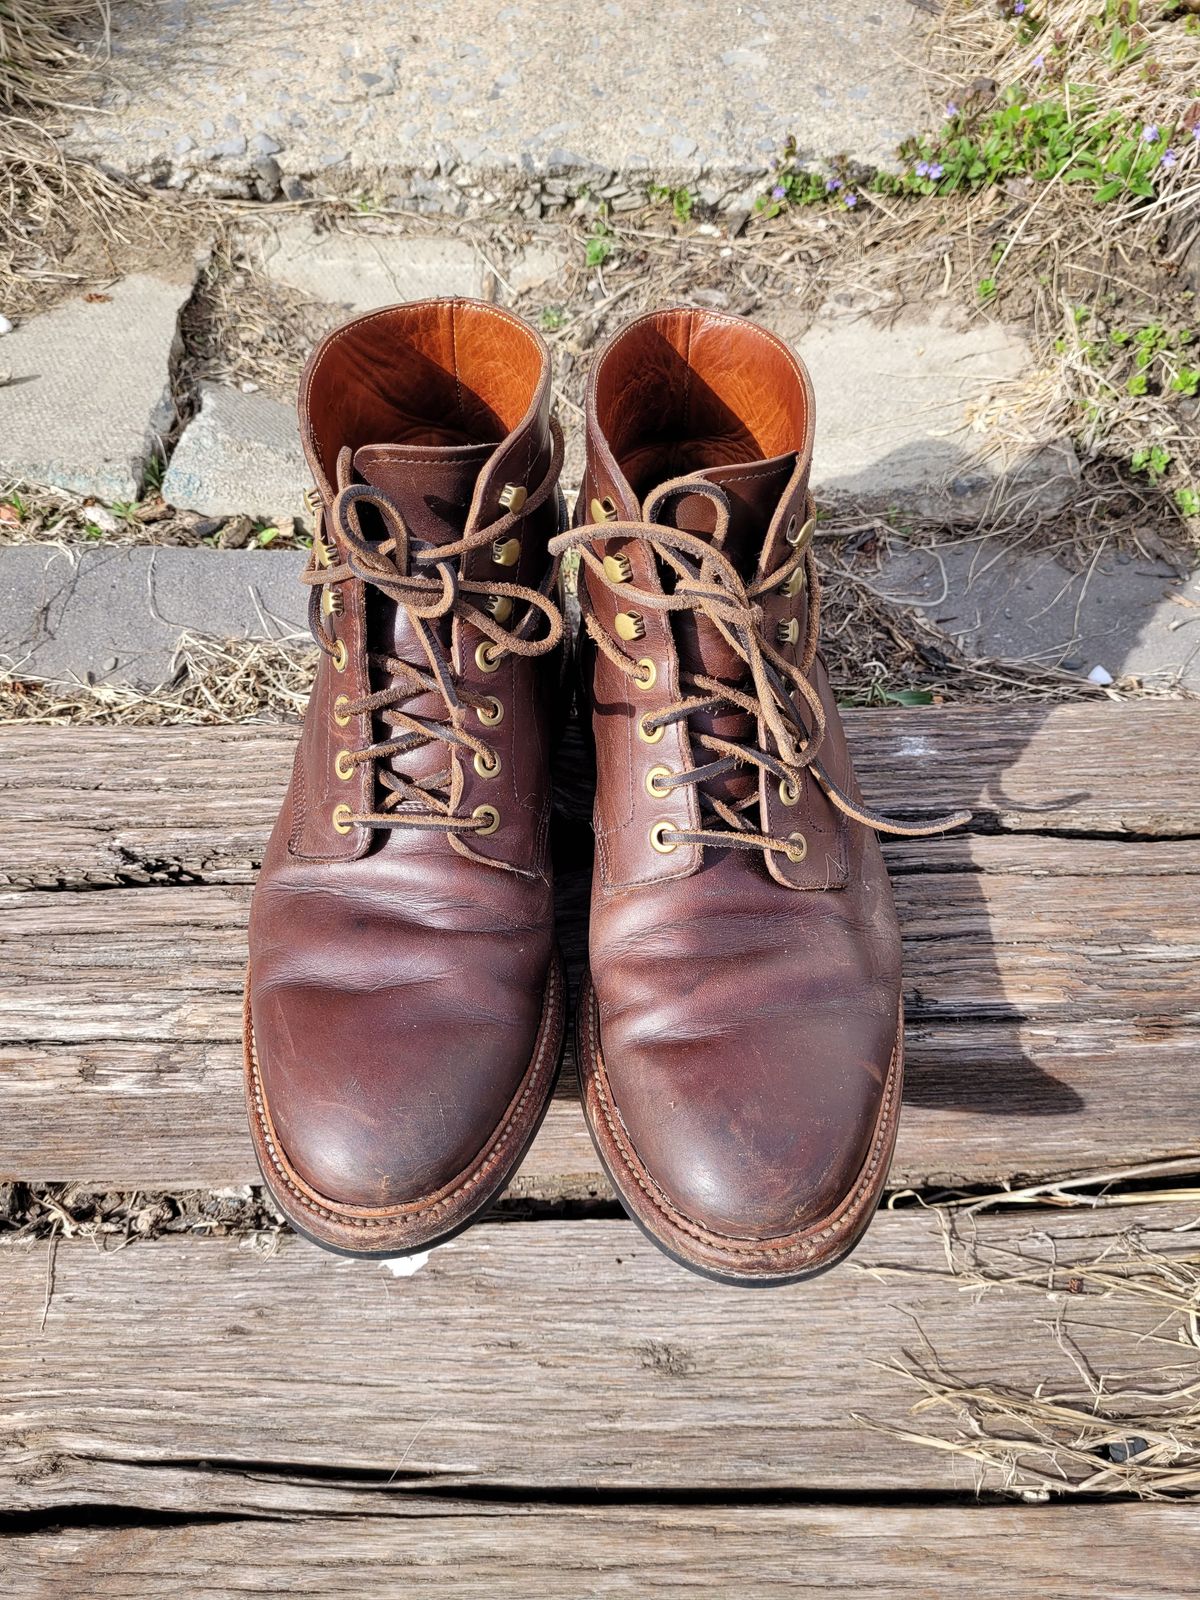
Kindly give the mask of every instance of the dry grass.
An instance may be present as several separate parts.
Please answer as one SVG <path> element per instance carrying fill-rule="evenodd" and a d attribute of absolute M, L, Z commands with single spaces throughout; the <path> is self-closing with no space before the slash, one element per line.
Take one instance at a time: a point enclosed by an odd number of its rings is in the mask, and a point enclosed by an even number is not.
<path fill-rule="evenodd" d="M 238 387 L 251 385 L 288 404 L 294 404 L 301 368 L 316 341 L 347 316 L 343 308 L 311 300 L 255 271 L 237 248 L 229 229 L 215 242 L 192 299 L 180 319 L 186 354 L 178 375 L 185 406 L 192 402 L 199 380 Z"/>
<path fill-rule="evenodd" d="M 148 261 L 160 263 L 189 255 L 214 214 L 212 208 L 173 196 L 149 196 L 64 153 L 61 142 L 89 61 L 74 40 L 76 27 L 99 19 L 104 26 L 100 49 L 107 31 L 108 0 L 0 0 L 0 306 L 9 317 L 40 310 L 74 287 L 103 282 Z"/>
<path fill-rule="evenodd" d="M 947 1281 L 974 1297 L 1032 1295 L 1029 1337 L 1047 1340 L 1047 1361 L 1065 1354 L 1078 1379 L 1023 1389 L 995 1380 L 970 1382 L 949 1368 L 922 1334 L 919 1349 L 882 1364 L 906 1378 L 920 1394 L 911 1415 L 948 1418 L 955 1426 L 937 1432 L 856 1415 L 862 1426 L 905 1443 L 955 1456 L 973 1467 L 978 1488 L 1001 1488 L 1028 1498 L 1126 1493 L 1148 1498 L 1200 1494 L 1200 1201 L 1196 1198 L 1196 1222 L 1169 1233 L 1132 1228 L 1095 1244 L 1032 1233 L 1017 1246 L 986 1242 L 943 1210 L 938 1213 L 944 1249 L 943 1267 L 860 1266 L 876 1278 L 928 1278 Z M 1088 1358 L 1089 1329 L 1123 1332 L 1139 1350 L 1162 1345 L 1162 1362 L 1142 1362 L 1134 1379 L 1096 1372 Z M 1059 1308 L 1049 1321 L 1032 1310 L 1049 1297 Z M 1114 1329 L 1101 1320 L 1109 1307 L 1117 1315 Z"/>
<path fill-rule="evenodd" d="M 109 1252 L 136 1241 L 184 1233 L 214 1236 L 278 1234 L 286 1226 L 261 1187 L 247 1185 L 213 1191 L 186 1191 L 169 1194 L 155 1191 L 104 1191 L 80 1183 L 0 1184 L 0 1232 L 19 1239 L 84 1239 Z"/>
<path fill-rule="evenodd" d="M 107 32 L 108 6 L 105 0 L 0 0 L 0 103 L 10 111 L 26 108 L 58 109 L 85 61 L 70 33 L 79 23 L 100 18 Z"/>
<path fill-rule="evenodd" d="M 180 641 L 167 682 L 148 692 L 123 683 L 72 684 L 0 674 L 0 726 L 16 723 L 62 726 L 85 724 L 109 726 L 230 724 L 301 717 L 307 702 L 315 665 L 314 647 L 304 639 L 222 641 L 185 633 Z"/>
<path fill-rule="evenodd" d="M 0 149 L 0 287 L 4 288 L 6 305 L 12 303 L 15 291 L 12 280 L 47 257 L 60 256 L 65 239 L 58 214 L 69 208 L 102 223 L 115 187 L 92 169 L 63 157 L 55 140 L 72 89 L 85 63 L 69 34 L 70 26 L 98 16 L 108 20 L 104 0 L 0 0 Z"/>

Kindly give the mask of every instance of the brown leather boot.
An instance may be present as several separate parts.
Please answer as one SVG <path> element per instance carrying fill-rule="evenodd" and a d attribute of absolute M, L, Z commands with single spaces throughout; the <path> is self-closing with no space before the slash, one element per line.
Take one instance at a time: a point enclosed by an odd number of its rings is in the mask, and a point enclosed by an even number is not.
<path fill-rule="evenodd" d="M 862 806 L 818 643 L 819 581 L 809 546 L 814 518 L 807 494 L 815 411 L 808 373 L 780 339 L 735 318 L 680 308 L 637 318 L 595 360 L 587 398 L 587 465 L 575 530 L 552 542 L 553 551 L 581 551 L 582 672 L 590 697 L 598 767 L 589 979 L 579 1002 L 579 1067 L 585 1111 L 599 1154 L 628 1212 L 663 1250 L 701 1273 L 742 1284 L 776 1284 L 806 1277 L 840 1260 L 861 1236 L 883 1189 L 895 1137 L 903 1076 L 899 938 L 890 885 L 873 828 L 918 835 L 935 829 L 886 823 Z"/>
<path fill-rule="evenodd" d="M 398 306 L 355 319 L 321 342 L 300 384 L 300 431 L 316 487 L 310 622 L 322 653 L 286 798 L 266 854 L 251 910 L 245 1041 L 249 1119 L 260 1166 L 274 1199 L 296 1228 L 324 1246 L 357 1255 L 394 1255 L 429 1246 L 461 1228 L 496 1196 L 521 1160 L 547 1107 L 559 1063 L 565 1020 L 564 977 L 554 938 L 549 854 L 548 718 L 562 631 L 547 540 L 562 526 L 557 485 L 562 441 L 551 419 L 548 351 L 519 319 L 482 302 L 443 300 Z"/>

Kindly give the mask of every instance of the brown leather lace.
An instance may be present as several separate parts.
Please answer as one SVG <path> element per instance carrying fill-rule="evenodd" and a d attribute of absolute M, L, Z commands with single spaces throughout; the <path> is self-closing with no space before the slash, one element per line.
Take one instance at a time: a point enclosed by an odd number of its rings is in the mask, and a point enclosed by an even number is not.
<path fill-rule="evenodd" d="M 364 483 L 342 481 L 329 513 L 348 554 L 340 562 L 328 541 L 316 557 L 301 579 L 312 587 L 308 619 L 313 636 L 325 654 L 336 657 L 340 641 L 323 625 L 320 590 L 356 578 L 379 589 L 405 611 L 428 661 L 428 671 L 389 653 L 369 652 L 368 664 L 399 681 L 360 698 L 340 697 L 345 716 L 370 715 L 386 723 L 395 735 L 346 754 L 353 767 L 409 754 L 438 741 L 450 752 L 467 752 L 491 766 L 499 759 L 493 747 L 465 726 L 468 710 L 489 710 L 492 698 L 461 684 L 439 635 L 438 621 L 453 614 L 489 639 L 491 661 L 509 654 L 532 659 L 554 649 L 564 634 L 561 613 L 549 596 L 557 580 L 558 561 L 554 560 L 540 588 L 503 581 L 470 579 L 460 573 L 461 558 L 505 538 L 554 494 L 564 451 L 560 429 L 551 421 L 552 456 L 545 476 L 519 508 L 450 542 L 428 545 L 411 534 L 400 507 L 384 491 Z M 376 774 L 388 793 L 378 810 L 346 813 L 346 821 L 369 827 L 439 830 L 450 836 L 488 828 L 488 817 L 456 813 L 464 785 L 458 764 L 451 759 L 447 767 L 419 779 L 381 767 Z M 502 597 L 523 610 L 513 627 L 506 627 L 473 601 L 474 597 Z M 404 703 L 430 692 L 442 696 L 446 719 L 414 715 Z M 362 530 L 361 515 L 364 506 L 377 513 L 387 536 L 371 540 Z M 529 637 L 540 614 L 546 618 L 547 632 L 539 638 Z M 348 476 L 349 452 L 339 463 L 339 479 Z M 313 551 L 323 533 L 318 527 Z"/>
<path fill-rule="evenodd" d="M 923 824 L 890 819 L 856 802 L 831 779 L 819 757 L 827 726 L 823 707 L 810 677 L 817 654 L 820 616 L 820 578 L 811 548 L 811 518 L 777 568 L 746 582 L 723 551 L 730 513 L 728 498 L 718 485 L 686 476 L 662 485 L 645 501 L 643 522 L 614 521 L 577 528 L 551 539 L 550 548 L 556 558 L 575 548 L 589 573 L 626 604 L 666 613 L 692 611 L 712 622 L 745 667 L 749 688 L 735 687 L 702 673 L 682 672 L 683 697 L 642 717 L 646 733 L 687 721 L 694 715 L 734 707 L 752 718 L 759 731 L 759 743 L 737 741 L 689 728 L 690 742 L 712 756 L 703 764 L 660 780 L 661 793 L 710 781 L 749 763 L 795 790 L 808 769 L 837 809 L 850 819 L 891 835 L 923 837 L 966 823 L 971 813 L 962 810 Z M 794 856 L 796 844 L 754 825 L 743 813 L 760 802 L 757 791 L 732 804 L 702 789 L 699 796 L 710 825 L 686 831 L 663 826 L 663 843 L 757 850 Z M 806 636 L 799 663 L 789 661 L 764 637 L 761 598 L 784 583 L 802 565 L 808 592 Z M 635 541 L 647 547 L 673 581 L 668 592 L 645 589 L 610 578 L 595 547 L 615 540 Z M 716 524 L 711 541 L 654 520 L 671 501 L 686 496 L 704 496 L 715 504 Z M 626 678 L 646 684 L 641 669 L 617 644 L 586 607 L 586 592 L 580 585 L 585 627 L 596 647 Z"/>

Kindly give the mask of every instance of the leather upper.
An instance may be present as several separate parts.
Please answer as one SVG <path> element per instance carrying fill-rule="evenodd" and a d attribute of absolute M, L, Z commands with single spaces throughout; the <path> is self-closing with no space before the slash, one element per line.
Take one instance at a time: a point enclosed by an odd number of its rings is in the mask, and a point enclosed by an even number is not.
<path fill-rule="evenodd" d="M 629 581 L 606 584 L 584 560 L 579 594 L 590 629 L 580 651 L 597 752 L 596 861 L 591 914 L 590 967 L 599 1013 L 599 1045 L 616 1113 L 652 1184 L 684 1215 L 720 1235 L 765 1241 L 827 1217 L 851 1190 L 870 1152 L 899 1032 L 901 947 L 891 893 L 876 834 L 832 802 L 811 766 L 799 765 L 793 790 L 749 760 L 660 796 L 650 792 L 655 767 L 677 776 L 721 759 L 701 736 L 779 754 L 763 721 L 736 703 L 670 721 L 652 743 L 639 735 L 639 722 L 688 697 L 700 673 L 744 695 L 754 687 L 720 617 L 756 615 L 758 635 L 791 664 L 804 659 L 812 577 L 756 595 L 754 584 L 778 569 L 807 520 L 814 409 L 808 374 L 783 342 L 735 317 L 680 308 L 639 318 L 614 338 L 595 361 L 587 398 L 587 469 L 575 519 L 593 556 L 625 559 Z M 734 605 L 658 610 L 638 601 L 644 634 L 626 643 L 618 631 L 627 593 L 677 594 L 683 581 L 643 527 L 631 538 L 621 528 L 646 523 L 649 506 L 657 523 L 720 542 L 742 590 Z M 825 719 L 819 767 L 853 808 L 860 799 L 824 664 L 817 654 L 806 677 Z M 736 824 L 784 841 L 802 834 L 793 859 L 779 849 L 717 847 L 694 838 L 698 831 L 727 828 L 715 806 L 734 807 Z M 634 661 L 648 661 L 645 688 L 596 644 L 596 628 Z M 653 847 L 651 829 L 662 822 L 661 842 L 688 835 L 666 851 Z M 793 695 L 802 727 L 813 723 L 809 707 Z"/>
<path fill-rule="evenodd" d="M 460 1174 L 490 1138 L 533 1056 L 554 943 L 548 844 L 550 699 L 556 680 L 555 652 L 517 654 L 548 627 L 521 591 L 553 592 L 548 541 L 558 525 L 557 450 L 550 422 L 549 362 L 542 340 L 514 316 L 482 303 L 439 299 L 371 313 L 332 333 L 313 353 L 300 387 L 301 434 L 321 505 L 312 566 L 315 626 L 322 652 L 288 788 L 253 899 L 250 930 L 250 1001 L 257 1058 L 276 1133 L 291 1166 L 318 1194 L 343 1205 L 377 1207 L 415 1201 Z M 439 550 L 498 527 L 503 564 L 489 542 L 439 561 Z M 497 627 L 484 602 L 507 585 L 518 589 L 504 627 Z M 478 653 L 511 633 L 518 641 L 481 666 Z M 426 734 L 449 725 L 473 744 L 448 744 Z M 449 705 L 437 679 L 442 660 L 458 705 Z M 510 508 L 514 486 L 531 499 L 528 515 Z M 497 813 L 495 830 L 478 830 L 481 806 Z"/>

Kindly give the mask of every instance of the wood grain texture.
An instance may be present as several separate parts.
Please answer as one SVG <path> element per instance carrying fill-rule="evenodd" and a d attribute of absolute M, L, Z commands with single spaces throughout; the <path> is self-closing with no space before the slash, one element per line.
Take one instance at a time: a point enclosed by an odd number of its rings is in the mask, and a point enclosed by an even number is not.
<path fill-rule="evenodd" d="M 0 882 L 20 887 L 184 881 L 249 882 L 285 788 L 296 730 L 278 725 L 223 728 L 43 728 L 16 724 L 0 731 Z M 1200 744 L 1200 704 L 1144 701 L 1125 705 L 962 707 L 846 712 L 846 723 L 861 784 L 872 804 L 923 817 L 969 805 L 981 827 L 1026 832 L 1079 832 L 1187 837 L 1200 834 L 1200 788 L 1195 781 L 1195 753 Z M 560 763 L 561 793 L 567 815 L 586 818 L 589 806 L 581 763 L 568 754 Z"/>
<path fill-rule="evenodd" d="M 84 1595 L 90 1600 L 220 1600 L 248 1594 L 393 1600 L 396 1595 L 435 1594 L 443 1600 L 579 1600 L 579 1596 L 802 1597 L 846 1592 L 892 1600 L 898 1595 L 979 1600 L 1074 1600 L 1101 1593 L 1109 1600 L 1149 1600 L 1200 1595 L 1195 1556 L 1200 1544 L 1200 1507 L 1152 1505 L 871 1508 L 836 1506 L 769 1507 L 491 1507 L 416 1499 L 406 1494 L 388 1497 L 378 1515 L 323 1520 L 311 1518 L 143 1528 L 54 1530 L 9 1539 L 4 1555 L 17 1591 L 28 1600 Z"/>
<path fill-rule="evenodd" d="M 1200 1083 L 1193 1067 L 1200 1052 L 1200 855 L 1189 841 L 1072 840 L 1001 835 L 902 844 L 891 858 L 905 943 L 908 1074 L 905 1111 L 891 1180 L 896 1187 L 1031 1179 L 1192 1153 L 1200 1147 Z M 111 890 L 8 891 L 0 896 L 0 955 L 8 981 L 0 996 L 0 1063 L 4 1086 L 0 1139 L 0 1179 L 77 1180 L 108 1187 L 217 1187 L 257 1180 L 244 1120 L 239 1039 L 248 885 L 171 885 Z M 558 1197 L 609 1193 L 577 1111 L 570 1074 L 515 1186 L 519 1193 Z"/>
<path fill-rule="evenodd" d="M 1080 1361 L 1112 1390 L 1164 1390 L 1196 1379 L 1196 1353 L 1178 1345 L 1161 1301 L 1068 1291 L 1079 1260 L 1127 1249 L 1126 1229 L 1177 1263 L 1196 1262 L 1200 1203 L 1116 1211 L 978 1216 L 963 1237 L 989 1260 L 1032 1265 L 1029 1284 L 969 1292 L 947 1266 L 940 1217 L 917 1209 L 880 1215 L 850 1264 L 802 1285 L 768 1294 L 716 1285 L 674 1267 L 626 1221 L 481 1224 L 433 1254 L 407 1277 L 380 1263 L 332 1258 L 291 1235 L 266 1242 L 175 1236 L 107 1252 L 82 1239 L 58 1243 L 48 1306 L 47 1243 L 10 1243 L 1 1250 L 6 1312 L 0 1328 L 0 1416 L 7 1456 L 0 1458 L 0 1510 L 80 1503 L 107 1462 L 160 1467 L 138 1483 L 138 1505 L 169 1508 L 181 1488 L 176 1473 L 192 1472 L 193 1504 L 233 1511 L 303 1509 L 307 1483 L 318 1478 L 316 1509 L 327 1509 L 329 1488 L 502 1486 L 531 1498 L 540 1487 L 843 1491 L 933 1490 L 971 1494 L 978 1469 L 969 1460 L 866 1429 L 856 1417 L 951 1437 L 959 1424 L 951 1407 L 913 1416 L 920 1389 L 889 1362 L 930 1347 L 959 1381 L 1002 1380 L 1010 1389 L 1083 1394 Z M 115 1477 L 104 1498 L 114 1502 L 125 1484 Z"/>

